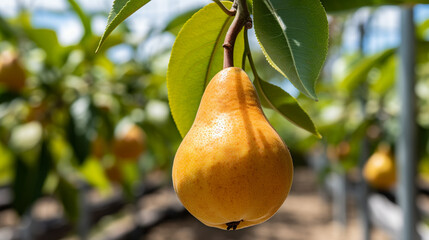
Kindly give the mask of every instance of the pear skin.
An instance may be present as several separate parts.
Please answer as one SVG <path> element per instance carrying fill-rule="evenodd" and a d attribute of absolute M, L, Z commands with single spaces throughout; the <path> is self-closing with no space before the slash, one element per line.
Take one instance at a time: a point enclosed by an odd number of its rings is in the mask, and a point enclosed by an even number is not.
<path fill-rule="evenodd" d="M 267 120 L 262 110 L 258 96 L 253 85 L 244 71 L 239 68 L 231 67 L 220 71 L 209 83 L 203 95 L 194 123 L 182 142 L 175 156 L 172 173 L 173 185 L 179 199 L 189 212 L 203 223 L 209 226 L 227 230 L 244 228 L 264 222 L 276 213 L 285 200 L 290 190 L 293 176 L 293 168 L 292 159 L 287 147 L 280 137 Z"/>

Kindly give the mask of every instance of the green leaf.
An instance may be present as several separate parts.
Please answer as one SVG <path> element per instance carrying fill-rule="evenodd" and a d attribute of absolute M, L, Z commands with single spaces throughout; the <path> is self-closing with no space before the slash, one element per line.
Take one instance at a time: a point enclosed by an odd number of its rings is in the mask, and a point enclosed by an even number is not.
<path fill-rule="evenodd" d="M 255 83 L 255 87 L 262 101 L 262 99 L 274 110 L 280 114 L 292 123 L 301 128 L 311 133 L 320 138 L 322 138 L 315 126 L 313 122 L 306 112 L 303 110 L 294 97 L 293 97 L 279 87 L 269 83 L 261 79 L 256 78 L 254 82 Z"/>
<path fill-rule="evenodd" d="M 120 172 L 123 177 L 121 180 L 122 186 L 125 194 L 128 199 L 131 200 L 135 197 L 135 191 L 134 191 L 136 184 L 140 178 L 139 168 L 137 162 L 122 162 L 119 167 Z"/>
<path fill-rule="evenodd" d="M 108 18 L 108 22 L 105 30 L 102 36 L 96 51 L 97 52 L 106 39 L 115 28 L 127 18 L 131 15 L 150 1 L 151 0 L 114 0 L 113 5 Z"/>
<path fill-rule="evenodd" d="M 427 19 L 417 26 L 416 31 L 416 33 L 419 39 L 425 39 L 425 38 L 427 34 L 427 32 L 429 28 L 429 19 Z"/>
<path fill-rule="evenodd" d="M 253 13 L 253 0 L 247 0 L 248 9 L 250 13 Z"/>
<path fill-rule="evenodd" d="M 184 137 L 190 128 L 196 115 L 202 95 L 207 85 L 214 75 L 218 73 L 223 67 L 223 44 L 226 33 L 234 17 L 226 15 L 215 3 L 211 3 L 199 11 L 184 25 L 177 38 L 173 46 L 167 73 L 167 82 L 169 102 L 173 117 L 182 137 Z M 240 33 L 235 44 L 234 55 L 234 66 L 241 66 L 242 56 L 244 49 L 244 41 L 243 34 Z M 232 2 L 222 2 L 226 7 L 231 8 Z"/>
<path fill-rule="evenodd" d="M 74 0 L 67 0 L 74 11 L 78 16 L 81 21 L 82 25 L 84 29 L 84 34 L 82 38 L 82 39 L 86 39 L 88 37 L 92 35 L 91 23 L 90 19 L 80 7 L 78 3 Z"/>
<path fill-rule="evenodd" d="M 9 149 L 4 146 L 0 143 L 0 160 L 1 158 L 0 165 L 0 185 L 8 185 L 12 182 L 13 176 L 14 170 L 13 172 L 14 162 L 14 158 L 12 154 Z"/>
<path fill-rule="evenodd" d="M 418 65 L 423 64 L 427 64 L 429 61 L 429 53 L 428 55 L 429 49 L 429 42 L 427 41 L 417 41 L 417 49 L 416 51 L 417 57 L 416 61 Z"/>
<path fill-rule="evenodd" d="M 5 92 L 0 92 L 0 104 L 7 102 L 11 102 L 16 99 L 20 97 L 21 95 L 18 93 L 10 91 L 3 91 Z"/>
<path fill-rule="evenodd" d="M 379 77 L 370 85 L 371 90 L 379 94 L 379 95 L 383 95 L 385 94 L 387 90 L 392 89 L 392 86 L 394 86 L 397 71 L 398 63 L 397 59 L 395 55 L 393 55 L 385 61 L 387 62 L 382 66 L 381 67 Z"/>
<path fill-rule="evenodd" d="M 0 32 L 3 39 L 1 40 L 15 40 L 17 39 L 17 35 L 16 30 L 2 17 L 4 16 L 0 16 Z"/>
<path fill-rule="evenodd" d="M 91 134 L 90 130 L 94 128 L 94 122 L 95 120 L 93 112 L 93 107 L 88 97 L 81 97 L 73 103 L 70 107 L 70 118 L 67 127 L 67 139 L 73 150 L 74 154 L 78 160 L 79 164 L 82 164 L 90 153 Z"/>
<path fill-rule="evenodd" d="M 79 201 L 78 197 L 79 197 L 77 188 L 66 179 L 64 177 L 60 177 L 58 185 L 56 191 L 56 195 L 58 195 L 59 199 L 60 200 L 62 204 L 66 214 L 69 220 L 74 223 L 78 220 L 79 212 Z"/>
<path fill-rule="evenodd" d="M 87 181 L 92 185 L 103 191 L 110 191 L 110 184 L 104 173 L 104 170 L 99 160 L 94 158 L 90 158 L 81 166 L 81 171 Z"/>
<path fill-rule="evenodd" d="M 187 20 L 191 18 L 200 8 L 195 8 L 197 9 L 192 9 L 177 16 L 170 20 L 166 27 L 163 30 L 163 32 L 169 32 L 177 36 L 179 32 Z"/>
<path fill-rule="evenodd" d="M 15 160 L 15 178 L 13 182 L 13 187 L 14 197 L 13 206 L 17 212 L 21 215 L 28 211 L 36 200 L 40 197 L 42 193 L 42 189 L 52 164 L 52 159 L 51 154 L 47 146 L 47 142 L 45 140 L 41 146 L 40 153 L 37 160 L 34 164 L 30 164 L 26 162 L 18 156 Z"/>
<path fill-rule="evenodd" d="M 62 64 L 62 59 L 64 51 L 64 48 L 60 45 L 57 37 L 56 32 L 50 29 L 32 29 L 28 28 L 24 30 L 26 31 L 27 35 L 37 46 L 45 51 L 46 55 L 46 59 L 48 63 L 54 65 L 58 66 Z"/>
<path fill-rule="evenodd" d="M 266 58 L 271 65 L 284 76 L 300 91 L 313 99 L 317 99 L 315 91 L 315 84 L 325 60 L 327 54 L 328 40 L 328 24 L 326 14 L 320 2 L 315 0 L 254 0 L 253 5 L 255 33 Z"/>
<path fill-rule="evenodd" d="M 378 65 L 382 63 L 396 51 L 396 49 L 387 49 L 381 52 L 366 58 L 357 63 L 355 67 L 347 74 L 341 83 L 340 87 L 347 90 L 351 92 L 360 84 L 365 81 L 367 76 L 369 72 L 373 67 Z"/>

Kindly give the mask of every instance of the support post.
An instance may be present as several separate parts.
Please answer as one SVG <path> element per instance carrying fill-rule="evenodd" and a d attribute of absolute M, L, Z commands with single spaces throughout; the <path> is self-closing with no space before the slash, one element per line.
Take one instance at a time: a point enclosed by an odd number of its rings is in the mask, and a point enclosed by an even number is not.
<path fill-rule="evenodd" d="M 396 157 L 398 165 L 398 174 L 399 178 L 398 199 L 403 215 L 402 229 L 400 238 L 403 240 L 419 239 L 417 232 L 417 225 L 416 190 L 416 183 L 415 179 L 416 173 L 417 150 L 416 114 L 415 79 L 415 28 L 413 18 L 413 6 L 403 6 L 401 9 L 401 43 L 399 49 L 400 60 L 399 73 L 399 78 L 397 82 L 398 92 L 400 103 L 400 109 L 399 126 L 400 132 L 397 141 Z"/>
<path fill-rule="evenodd" d="M 358 185 L 358 197 L 360 212 L 360 221 L 362 232 L 362 240 L 371 240 L 371 226 L 369 213 L 368 202 L 368 196 L 369 188 L 366 182 L 363 177 L 363 169 L 366 162 L 369 156 L 369 144 L 368 139 L 365 135 L 361 142 L 361 153 L 359 158 L 360 179 Z"/>
<path fill-rule="evenodd" d="M 347 183 L 345 170 L 341 169 L 337 172 L 336 172 L 331 175 L 331 181 L 333 184 L 333 213 L 334 219 L 341 227 L 341 234 L 346 230 L 347 224 Z"/>
<path fill-rule="evenodd" d="M 371 240 L 371 226 L 369 214 L 368 203 L 369 187 L 363 176 L 363 170 L 366 163 L 368 159 L 370 154 L 369 150 L 370 148 L 368 138 L 366 133 L 361 141 L 361 151 L 359 157 L 359 179 L 357 193 L 358 206 L 360 215 L 360 225 L 362 232 L 362 240 Z M 363 56 L 364 50 L 364 42 L 366 30 L 365 28 L 369 23 L 371 18 L 370 16 L 364 21 L 359 23 L 358 29 L 359 29 L 360 42 L 359 47 L 359 51 Z M 360 101 L 361 111 L 362 115 L 366 118 L 366 111 L 368 90 L 368 86 L 366 82 L 362 84 L 361 91 Z"/>

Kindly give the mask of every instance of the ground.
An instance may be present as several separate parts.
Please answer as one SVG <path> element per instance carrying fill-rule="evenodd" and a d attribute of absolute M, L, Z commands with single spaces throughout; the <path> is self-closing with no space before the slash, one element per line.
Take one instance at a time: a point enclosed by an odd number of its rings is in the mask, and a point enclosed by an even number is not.
<path fill-rule="evenodd" d="M 323 199 L 318 191 L 314 174 L 309 169 L 297 169 L 295 173 L 293 186 L 290 194 L 285 202 L 276 215 L 266 222 L 257 226 L 235 231 L 226 231 L 213 228 L 207 227 L 191 216 L 188 216 L 184 219 L 170 220 L 160 224 L 150 230 L 145 238 L 147 240 L 216 240 L 221 239 L 226 240 L 239 239 L 278 240 L 282 239 L 293 240 L 323 240 L 327 239 L 332 240 L 359 240 L 363 239 L 359 224 L 359 220 L 356 212 L 351 207 L 348 213 L 348 222 L 346 227 L 332 220 L 332 209 L 329 203 Z M 378 229 L 372 230 L 372 239 L 379 240 L 386 240 L 390 238 L 385 233 Z"/>
<path fill-rule="evenodd" d="M 107 216 L 97 223 L 89 237 L 91 240 L 122 239 L 135 239 L 141 237 L 146 240 L 245 240 L 249 239 L 266 240 L 363 240 L 357 212 L 351 200 L 348 212 L 347 227 L 333 220 L 332 208 L 330 203 L 324 199 L 317 185 L 315 174 L 307 168 L 295 169 L 294 181 L 291 192 L 280 210 L 270 219 L 266 222 L 253 227 L 235 231 L 228 231 L 207 227 L 185 212 L 170 185 L 163 187 L 157 191 L 142 197 L 136 206 L 126 205 L 116 216 Z M 51 198 L 46 198 L 33 211 L 35 217 L 44 218 L 55 216 L 62 212 L 58 203 Z M 0 239 L 7 239 L 8 230 L 18 227 L 18 218 L 11 209 L 0 213 Z M 386 240 L 391 239 L 382 231 L 374 227 L 371 240 Z M 141 232 L 127 238 L 123 237 L 134 230 L 136 222 L 144 227 L 145 235 Z M 82 239 L 73 233 L 64 239 L 71 240 Z M 165 215 L 170 211 L 170 220 L 162 221 L 160 217 Z M 50 233 L 50 239 L 58 239 Z M 10 229 L 6 226 L 15 226 Z"/>

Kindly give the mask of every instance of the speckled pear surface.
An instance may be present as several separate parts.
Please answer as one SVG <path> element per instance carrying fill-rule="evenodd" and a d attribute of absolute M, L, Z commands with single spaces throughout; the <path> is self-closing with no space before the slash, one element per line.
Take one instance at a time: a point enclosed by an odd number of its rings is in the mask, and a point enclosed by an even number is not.
<path fill-rule="evenodd" d="M 244 71 L 239 68 L 232 67 L 220 71 L 209 83 L 203 95 L 194 123 L 182 142 L 175 156 L 172 173 L 173 185 L 179 199 L 191 214 L 208 226 L 224 229 L 238 229 L 254 225 L 265 221 L 275 214 L 286 198 L 291 186 L 293 174 L 293 166 L 290 154 L 285 144 L 267 120 L 261 108 L 258 96 L 253 85 Z"/>

